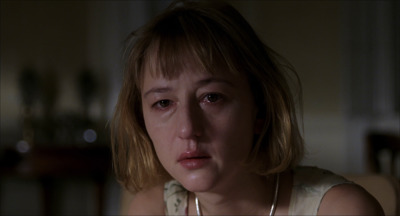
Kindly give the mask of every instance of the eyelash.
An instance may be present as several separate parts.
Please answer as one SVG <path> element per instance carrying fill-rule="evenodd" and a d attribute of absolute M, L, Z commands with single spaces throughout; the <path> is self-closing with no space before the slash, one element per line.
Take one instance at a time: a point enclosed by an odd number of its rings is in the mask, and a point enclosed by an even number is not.
<path fill-rule="evenodd" d="M 207 103 L 218 103 L 221 99 L 222 101 L 223 97 L 222 94 L 216 93 L 207 93 L 206 95 L 202 97 L 202 101 L 206 100 Z M 216 100 L 214 97 L 215 101 L 210 101 L 211 97 L 210 99 L 211 96 L 217 96 Z"/>
<path fill-rule="evenodd" d="M 216 93 L 208 93 L 203 96 L 202 96 L 200 101 L 203 102 L 210 104 L 215 104 L 219 102 L 224 98 L 222 94 Z M 165 110 L 173 104 L 173 101 L 172 101 L 168 99 L 164 99 L 158 101 L 152 105 L 153 108 L 159 110 Z M 210 97 L 215 97 L 216 95 L 216 98 L 212 98 Z M 165 104 L 166 103 L 168 104 Z"/>
<path fill-rule="evenodd" d="M 172 101 L 167 99 L 162 99 L 164 100 L 160 100 L 153 104 L 152 107 L 159 110 L 164 110 L 166 109 L 171 105 Z M 168 103 L 167 105 L 163 104 L 165 105 L 161 105 L 164 103 Z"/>

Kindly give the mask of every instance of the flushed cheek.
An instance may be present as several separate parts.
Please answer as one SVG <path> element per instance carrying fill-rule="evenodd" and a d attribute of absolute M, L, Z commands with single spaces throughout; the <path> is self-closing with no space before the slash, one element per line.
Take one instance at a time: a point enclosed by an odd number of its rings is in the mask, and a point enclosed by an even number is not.
<path fill-rule="evenodd" d="M 240 158 L 245 158 L 249 150 L 250 150 L 253 136 L 253 120 L 250 116 L 243 118 L 245 114 L 239 112 L 239 111 L 234 110 L 229 112 L 225 112 L 226 116 L 223 118 L 218 118 L 210 124 L 212 128 L 210 131 L 212 134 L 213 140 L 219 145 L 214 147 L 218 149 L 219 154 L 224 155 L 229 155 L 229 158 L 236 158 L 236 160 Z"/>
<path fill-rule="evenodd" d="M 173 141 L 174 133 L 172 129 L 168 130 L 165 126 L 164 128 L 161 124 L 148 130 L 150 136 L 156 148 L 170 149 L 172 146 Z"/>
<path fill-rule="evenodd" d="M 153 139 L 153 144 L 158 158 L 162 165 L 168 173 L 175 177 L 174 175 L 175 171 L 174 170 L 176 166 L 176 160 L 175 156 L 176 154 L 174 150 L 176 150 L 170 145 L 171 144 L 166 142 L 166 140 L 155 139 L 154 141 Z"/>
<path fill-rule="evenodd" d="M 171 119 L 164 116 L 162 116 L 166 114 L 164 112 L 163 114 L 148 112 L 150 113 L 144 113 L 145 119 L 144 117 L 146 129 L 150 137 L 153 141 L 160 140 L 170 139 L 171 135 L 174 130 L 174 128 L 172 128 Z"/>
<path fill-rule="evenodd" d="M 219 142 L 222 143 L 221 151 L 222 150 L 221 154 L 223 154 L 227 155 L 226 158 L 231 159 L 235 161 L 243 161 L 246 159 L 251 147 L 251 137 L 247 136 L 246 134 L 242 134 L 243 131 L 239 131 L 233 130 L 227 133 L 228 135 L 224 137 L 225 138 Z"/>
<path fill-rule="evenodd" d="M 172 142 L 173 144 L 172 135 L 172 130 L 166 130 L 167 127 L 166 127 L 165 123 L 160 122 L 157 124 L 151 119 L 147 119 L 146 123 L 146 129 L 152 141 L 157 154 L 157 155 L 162 162 L 166 162 L 166 156 L 171 156 L 172 152 Z"/>

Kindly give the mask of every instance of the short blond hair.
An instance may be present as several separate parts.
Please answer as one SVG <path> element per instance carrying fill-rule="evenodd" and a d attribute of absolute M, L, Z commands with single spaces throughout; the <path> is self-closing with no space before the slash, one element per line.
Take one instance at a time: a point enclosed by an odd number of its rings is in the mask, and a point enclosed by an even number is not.
<path fill-rule="evenodd" d="M 126 60 L 123 85 L 117 103 L 111 128 L 113 160 L 114 167 L 118 180 L 128 189 L 136 191 L 153 186 L 171 178 L 159 161 L 150 138 L 145 128 L 141 103 L 141 87 L 146 67 L 152 67 L 156 71 L 167 77 L 173 76 L 180 72 L 187 60 L 194 61 L 205 70 L 214 73 L 220 70 L 230 73 L 243 73 L 247 77 L 259 111 L 257 118 L 263 120 L 261 133 L 257 134 L 247 161 L 255 173 L 266 176 L 270 174 L 281 172 L 296 166 L 303 157 L 303 140 L 298 125 L 296 115 L 296 104 L 288 81 L 294 81 L 301 99 L 301 87 L 297 74 L 286 61 L 262 42 L 248 23 L 231 5 L 221 2 L 176 1 L 169 6 L 166 11 L 143 27 L 131 34 L 127 41 Z"/>

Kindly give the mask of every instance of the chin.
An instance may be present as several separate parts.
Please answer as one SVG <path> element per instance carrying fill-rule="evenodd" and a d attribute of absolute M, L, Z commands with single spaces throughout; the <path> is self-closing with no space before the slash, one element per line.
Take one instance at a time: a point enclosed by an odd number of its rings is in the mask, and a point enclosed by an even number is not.
<path fill-rule="evenodd" d="M 179 179 L 177 179 L 182 185 L 185 188 L 189 191 L 194 192 L 203 192 L 211 190 L 213 187 L 215 182 L 213 177 L 212 177 L 205 175 L 190 175 Z"/>

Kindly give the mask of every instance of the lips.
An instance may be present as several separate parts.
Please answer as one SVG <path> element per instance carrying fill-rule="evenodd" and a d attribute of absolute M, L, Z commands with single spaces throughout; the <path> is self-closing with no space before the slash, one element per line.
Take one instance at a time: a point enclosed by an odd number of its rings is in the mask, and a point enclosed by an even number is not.
<path fill-rule="evenodd" d="M 204 166 L 208 163 L 211 158 L 207 153 L 196 151 L 190 151 L 182 153 L 178 159 L 178 163 L 184 167 L 185 168 L 190 170 L 197 169 L 198 169 Z"/>

